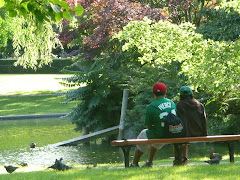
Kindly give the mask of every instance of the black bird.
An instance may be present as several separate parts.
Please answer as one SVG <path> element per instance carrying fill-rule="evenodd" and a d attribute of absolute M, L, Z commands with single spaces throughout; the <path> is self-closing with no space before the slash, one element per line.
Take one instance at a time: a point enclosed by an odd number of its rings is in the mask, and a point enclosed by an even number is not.
<path fill-rule="evenodd" d="M 48 167 L 49 168 L 56 169 L 56 165 L 54 164 Z"/>
<path fill-rule="evenodd" d="M 73 168 L 61 162 L 63 160 L 61 157 L 60 160 L 56 159 L 55 162 L 56 163 L 51 166 L 47 168 L 50 168 L 61 171 L 67 170 Z"/>
<path fill-rule="evenodd" d="M 14 172 L 18 167 L 13 166 L 9 165 L 10 166 L 4 166 L 7 172 L 10 173 Z"/>
<path fill-rule="evenodd" d="M 35 148 L 36 147 L 36 143 L 35 143 L 32 141 L 29 146 L 31 147 L 29 148 Z"/>
<path fill-rule="evenodd" d="M 219 164 L 222 159 L 222 155 L 217 156 L 216 158 L 208 160 L 209 161 L 203 161 L 210 164 Z"/>
<path fill-rule="evenodd" d="M 215 148 L 211 147 L 207 150 L 210 152 L 210 159 L 213 159 L 219 156 L 221 154 L 217 153 L 214 153 L 214 149 Z"/>
<path fill-rule="evenodd" d="M 60 158 L 59 160 L 56 159 L 54 164 L 48 167 L 49 168 L 51 168 L 57 170 L 57 162 L 60 161 L 60 163 L 63 159 L 64 158 Z"/>
<path fill-rule="evenodd" d="M 97 167 L 97 163 L 95 163 L 94 162 L 93 167 Z M 85 167 L 88 169 L 91 169 L 91 167 L 89 166 Z"/>

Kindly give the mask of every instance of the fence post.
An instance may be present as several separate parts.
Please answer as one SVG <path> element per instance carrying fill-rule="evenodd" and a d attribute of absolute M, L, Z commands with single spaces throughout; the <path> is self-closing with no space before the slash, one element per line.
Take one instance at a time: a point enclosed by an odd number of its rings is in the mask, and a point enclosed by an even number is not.
<path fill-rule="evenodd" d="M 123 92 L 122 106 L 121 110 L 121 114 L 119 128 L 119 132 L 118 139 L 123 139 L 123 137 L 125 126 L 126 112 L 128 101 L 128 99 L 129 89 L 124 89 Z"/>

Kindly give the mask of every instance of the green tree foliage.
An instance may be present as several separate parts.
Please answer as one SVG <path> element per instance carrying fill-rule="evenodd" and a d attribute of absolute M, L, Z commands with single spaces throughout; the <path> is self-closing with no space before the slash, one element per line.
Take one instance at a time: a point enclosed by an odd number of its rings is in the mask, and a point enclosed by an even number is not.
<path fill-rule="evenodd" d="M 68 101 L 77 101 L 78 105 L 70 114 L 71 119 L 77 126 L 77 130 L 79 130 L 86 125 L 91 131 L 93 131 L 109 127 L 119 124 L 123 88 L 129 88 L 130 92 L 128 106 L 128 126 L 133 125 L 138 129 L 142 128 L 146 105 L 153 100 L 152 91 L 152 85 L 157 82 L 161 81 L 167 84 L 169 93 L 168 97 L 176 96 L 179 87 L 178 83 L 185 79 L 182 75 L 177 75 L 180 69 L 180 63 L 176 62 L 172 62 L 164 65 L 157 65 L 154 67 L 149 64 L 156 64 L 154 63 L 146 63 L 143 65 L 137 60 L 140 55 L 139 52 L 133 49 L 128 51 L 123 52 L 122 50 L 121 44 L 115 45 L 119 41 L 113 40 L 109 43 L 113 46 L 103 55 L 97 57 L 93 60 L 84 61 L 80 61 L 69 67 L 66 67 L 64 71 L 68 73 L 74 73 L 73 77 L 66 79 L 64 84 L 70 86 L 75 85 L 82 86 L 75 90 L 67 92 Z"/>
<path fill-rule="evenodd" d="M 12 22 L 13 21 L 9 18 L 8 17 L 4 9 L 0 9 L 0 41 L 0 55 L 8 56 L 12 51 L 13 53 L 13 48 L 11 47 L 11 43 L 10 43 L 13 37 L 13 31 L 11 26 Z"/>
<path fill-rule="evenodd" d="M 190 24 L 183 24 L 180 26 L 175 25 L 168 22 L 159 21 L 158 23 L 152 24 L 150 20 L 146 19 L 144 21 L 138 22 L 137 21 L 129 23 L 123 30 L 123 31 L 114 36 L 114 37 L 119 39 L 123 43 L 123 50 L 128 51 L 134 49 L 139 52 L 138 61 L 142 64 L 154 62 L 153 66 L 167 64 L 175 61 L 177 62 L 181 62 L 181 69 L 180 74 L 186 75 L 188 80 L 182 85 L 189 84 L 194 86 L 197 91 L 205 92 L 201 94 L 204 95 L 207 101 L 208 114 L 213 118 L 218 119 L 217 123 L 218 123 L 223 127 L 224 120 L 223 116 L 240 112 L 235 109 L 240 107 L 238 104 L 236 108 L 229 104 L 234 104 L 234 100 L 229 98 L 238 97 L 239 95 L 240 70 L 239 67 L 240 63 L 239 56 L 240 52 L 239 42 L 223 42 L 210 40 L 205 40 L 201 34 L 195 33 L 195 28 Z M 231 116 L 227 117 L 231 117 L 228 122 L 232 122 L 231 118 L 236 119 Z M 214 124 L 215 120 L 211 122 Z"/>
<path fill-rule="evenodd" d="M 52 62 L 51 55 L 52 49 L 55 48 L 57 41 L 55 34 L 53 30 L 52 23 L 57 22 L 65 18 L 71 20 L 73 16 L 73 10 L 69 6 L 67 2 L 58 0 L 43 0 L 39 1 L 25 0 L 0 0 L 0 8 L 8 12 L 9 17 L 14 19 L 11 24 L 14 36 L 13 37 L 13 46 L 15 50 L 15 56 L 19 57 L 18 58 L 18 62 L 14 65 L 20 65 L 26 68 L 30 67 L 34 69 L 40 67 L 44 64 L 48 64 Z M 77 15 L 81 15 L 83 12 L 83 8 L 80 6 L 78 6 L 73 8 Z M 40 65 L 36 62 L 41 58 Z"/>
<path fill-rule="evenodd" d="M 153 19 L 154 23 L 160 19 L 166 19 L 161 13 L 161 9 L 152 9 L 148 6 L 135 2 L 131 2 L 126 0 L 122 1 L 111 0 L 94 1 L 88 0 L 90 1 L 81 1 L 85 10 L 84 15 L 78 18 L 78 33 L 72 30 L 68 37 L 74 34 L 78 36 L 80 47 L 78 60 L 75 64 L 76 71 L 74 73 L 80 80 L 74 76 L 73 79 L 70 79 L 65 83 L 70 85 L 72 84 L 80 85 L 79 81 L 86 85 L 86 86 L 75 91 L 66 93 L 69 100 L 79 100 L 80 102 L 78 106 L 70 115 L 79 130 L 83 126 L 87 126 L 92 131 L 96 130 L 99 128 L 110 127 L 119 123 L 120 110 L 121 104 L 122 91 L 124 87 L 128 87 L 128 82 L 132 81 L 135 76 L 140 78 L 145 73 L 140 70 L 142 65 L 133 59 L 139 56 L 138 52 L 132 51 L 131 54 L 122 52 L 121 45 L 116 41 L 109 41 L 113 34 L 121 30 L 126 24 L 132 20 L 141 20 L 146 16 Z M 87 67 L 93 66 L 92 70 Z M 74 93 L 75 98 L 71 98 Z M 66 41 L 70 40 L 66 37 Z M 101 89 L 105 89 L 105 91 L 101 91 Z M 100 90 L 98 93 L 98 87 Z"/>
<path fill-rule="evenodd" d="M 238 123 L 237 119 L 239 119 L 239 100 L 235 97 L 239 97 L 239 70 L 237 66 L 239 66 L 239 60 L 238 56 L 239 50 L 239 37 L 240 33 L 239 26 L 239 20 L 240 16 L 239 12 L 240 2 L 238 1 L 227 1 L 223 0 L 219 5 L 202 11 L 203 16 L 205 17 L 201 24 L 200 28 L 197 28 L 196 32 L 201 33 L 205 39 L 211 39 L 215 41 L 228 41 L 228 43 L 218 43 L 222 45 L 216 47 L 218 48 L 222 46 L 218 52 L 214 51 L 210 51 L 206 58 L 206 62 L 210 57 L 214 57 L 218 63 L 214 66 L 209 67 L 209 71 L 213 78 L 211 79 L 216 79 L 216 82 L 219 82 L 219 86 L 225 87 L 225 80 L 221 81 L 217 81 L 224 78 L 221 77 L 225 77 L 229 79 L 227 86 L 232 86 L 232 90 L 230 90 L 214 91 L 215 97 L 209 99 L 206 105 L 208 115 L 211 120 L 209 122 L 209 126 L 213 134 L 222 134 L 226 133 L 230 134 L 235 133 L 239 133 L 240 129 L 235 125 Z M 225 69 L 224 72 L 219 69 L 221 68 Z M 225 64 L 230 64 L 229 66 Z M 229 83 L 232 81 L 232 84 Z"/>
<path fill-rule="evenodd" d="M 44 24 L 39 25 L 34 22 L 36 22 L 33 16 L 29 15 L 27 19 L 23 18 L 16 17 L 13 22 L 14 22 L 12 26 L 14 31 L 13 46 L 15 50 L 15 56 L 18 57 L 18 61 L 14 64 L 23 66 L 23 68 L 27 68 L 30 67 L 34 69 L 38 67 L 40 67 L 44 64 L 48 64 L 52 62 L 52 59 L 51 54 L 52 50 L 55 46 L 56 39 L 55 38 L 55 34 L 52 27 L 51 23 L 47 22 L 43 23 Z M 38 65 L 38 59 L 42 59 Z"/>
<path fill-rule="evenodd" d="M 209 41 L 203 39 L 202 35 L 195 33 L 193 26 L 189 24 L 184 24 L 180 26 L 175 25 L 168 22 L 159 21 L 158 23 L 152 24 L 150 20 L 146 19 L 144 21 L 138 22 L 133 22 L 126 26 L 122 32 L 115 36 L 121 41 L 124 41 L 123 50 L 127 50 L 130 48 L 134 48 L 142 55 L 137 59 L 142 63 L 154 61 L 159 64 L 166 63 L 173 61 L 177 61 L 182 62 L 182 70 L 189 78 L 189 83 L 193 83 L 196 88 L 200 88 L 210 92 L 231 91 L 239 82 L 239 42 L 233 42 L 231 43 L 208 40 Z"/>
<path fill-rule="evenodd" d="M 28 0 L 0 0 L 0 8 L 5 7 L 8 12 L 10 17 L 17 17 L 22 16 L 26 19 L 30 13 L 33 16 L 35 16 L 35 20 L 39 23 L 44 23 L 44 21 L 59 21 L 63 19 L 61 18 L 67 18 L 65 19 L 71 20 L 73 16 L 73 11 L 69 6 L 67 2 L 59 0 L 34 0 L 36 1 Z M 83 9 L 80 5 L 74 8 L 74 9 L 77 14 L 77 15 L 81 15 L 83 13 Z"/>
<path fill-rule="evenodd" d="M 69 68 L 76 76 L 66 81 L 66 85 L 80 85 L 82 82 L 85 86 L 75 91 L 67 93 L 68 100 L 79 100 L 79 105 L 70 115 L 79 130 L 82 126 L 86 126 L 94 130 L 98 127 L 109 127 L 113 120 L 105 121 L 104 116 L 100 111 L 96 111 L 97 108 L 101 108 L 109 109 L 107 103 L 103 105 L 100 103 L 107 101 L 100 95 L 95 96 L 96 86 L 101 88 L 101 81 L 104 88 L 114 87 L 105 92 L 110 92 L 109 97 L 111 93 L 122 95 L 123 87 L 128 87 L 130 91 L 128 118 L 130 125 L 142 124 L 144 118 L 145 108 L 148 103 L 152 101 L 151 89 L 153 84 L 159 81 L 166 83 L 169 88 L 169 92 L 168 97 L 176 100 L 178 90 L 183 85 L 192 85 L 196 91 L 201 93 L 202 102 L 207 103 L 208 107 L 214 103 L 219 105 L 211 108 L 212 117 L 216 117 L 216 113 L 220 114 L 220 109 L 227 100 L 239 94 L 239 42 L 223 42 L 203 39 L 203 35 L 196 33 L 195 25 L 188 23 L 183 23 L 178 25 L 165 21 L 152 21 L 146 18 L 142 21 L 137 19 L 126 26 L 117 34 L 118 30 L 114 31 L 109 26 L 104 22 L 119 22 L 106 19 L 110 8 L 104 9 L 104 0 L 98 7 L 104 12 L 99 15 L 94 11 L 89 11 L 94 13 L 90 16 L 82 16 L 86 20 L 81 19 L 83 29 L 80 40 L 83 40 L 84 44 L 82 53 L 75 64 L 75 72 Z M 110 68 L 115 75 L 113 82 L 118 82 L 120 86 L 113 86 L 111 81 L 112 77 L 108 72 Z M 120 109 L 112 111 L 112 117 L 116 117 L 120 114 Z M 118 104 L 120 108 L 121 99 L 118 95 Z M 113 40 L 109 42 L 109 39 L 114 32 Z M 118 119 L 112 125 L 118 125 Z M 90 66 L 95 68 L 85 69 Z M 112 64 L 119 64 L 117 67 Z M 126 76 L 121 76 L 123 72 Z M 96 100 L 92 100 L 91 95 Z M 84 71 L 80 68 L 85 67 Z M 139 129 L 143 127 L 138 126 Z"/>
<path fill-rule="evenodd" d="M 240 8 L 239 1 L 238 4 L 233 4 L 231 5 L 234 5 L 234 7 L 230 6 L 223 6 L 219 8 L 206 9 L 202 11 L 202 15 L 206 18 L 201 22 L 201 26 L 197 29 L 197 32 L 203 34 L 204 38 L 207 39 L 212 39 L 218 41 L 223 41 L 221 40 L 230 41 L 234 41 L 239 38 L 240 32 L 240 23 L 239 25 L 240 17 L 240 13 L 239 8 L 238 8 L 238 12 L 235 7 L 235 5 Z"/>
<path fill-rule="evenodd" d="M 201 11 L 204 9 L 208 9 L 211 7 L 216 5 L 220 1 L 216 0 L 137 0 L 138 2 L 145 3 L 149 4 L 152 8 L 155 7 L 167 9 L 166 10 L 168 14 L 170 20 L 171 19 L 173 23 L 178 24 L 180 24 L 184 22 L 189 22 L 194 24 L 198 27 L 200 24 L 202 17 Z"/>

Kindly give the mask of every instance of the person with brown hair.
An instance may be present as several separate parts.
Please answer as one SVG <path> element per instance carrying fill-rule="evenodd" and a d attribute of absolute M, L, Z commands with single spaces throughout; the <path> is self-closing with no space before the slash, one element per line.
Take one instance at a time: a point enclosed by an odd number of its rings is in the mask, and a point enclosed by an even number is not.
<path fill-rule="evenodd" d="M 186 137 L 207 136 L 207 121 L 206 116 L 205 109 L 202 103 L 201 103 L 193 97 L 193 93 L 191 88 L 188 86 L 184 86 L 180 88 L 180 100 L 177 104 L 177 115 L 182 121 L 184 125 L 185 129 L 185 135 Z M 188 162 L 187 153 L 188 145 L 184 144 L 182 149 L 182 153 L 183 165 L 186 165 Z M 173 161 L 173 165 L 177 165 L 177 154 L 175 149 L 174 147 L 175 156 L 175 160 Z"/>

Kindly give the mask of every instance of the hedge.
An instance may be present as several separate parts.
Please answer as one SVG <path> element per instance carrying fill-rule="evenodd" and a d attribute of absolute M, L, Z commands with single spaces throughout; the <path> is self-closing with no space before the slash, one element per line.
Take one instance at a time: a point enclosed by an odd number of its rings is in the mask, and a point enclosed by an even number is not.
<path fill-rule="evenodd" d="M 42 68 L 37 68 L 37 70 L 36 71 L 30 68 L 24 70 L 22 66 L 16 66 L 12 65 L 17 61 L 14 59 L 0 59 L 0 74 L 57 74 L 62 73 L 61 70 L 66 66 L 68 66 L 72 64 L 73 63 L 72 59 L 53 59 L 53 63 L 52 61 L 51 65 L 43 65 Z"/>

